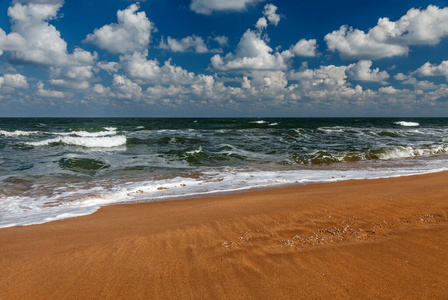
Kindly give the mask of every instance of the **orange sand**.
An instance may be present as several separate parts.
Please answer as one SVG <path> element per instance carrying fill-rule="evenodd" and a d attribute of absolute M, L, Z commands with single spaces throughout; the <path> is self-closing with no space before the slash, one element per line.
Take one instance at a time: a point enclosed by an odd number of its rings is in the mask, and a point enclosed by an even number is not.
<path fill-rule="evenodd" d="M 109 206 L 92 215 L 38 225 L 0 229 L 0 299 L 234 299 L 364 299 L 368 298 L 435 299 L 448 299 L 448 171 L 434 174 L 388 179 L 350 181 L 178 201 Z"/>

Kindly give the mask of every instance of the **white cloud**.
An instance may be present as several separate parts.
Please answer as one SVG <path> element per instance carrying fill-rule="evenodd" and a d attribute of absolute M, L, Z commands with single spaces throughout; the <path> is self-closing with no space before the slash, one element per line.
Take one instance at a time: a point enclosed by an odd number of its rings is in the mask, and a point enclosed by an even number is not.
<path fill-rule="evenodd" d="M 113 23 L 94 30 L 94 33 L 87 35 L 85 41 L 107 50 L 113 53 L 127 54 L 136 51 L 145 51 L 150 43 L 151 32 L 155 30 L 154 25 L 146 16 L 146 12 L 137 12 L 140 8 L 138 4 L 133 4 L 124 10 L 119 10 L 117 13 L 117 17 L 118 23 Z"/>
<path fill-rule="evenodd" d="M 228 44 L 228 37 L 226 36 L 216 36 L 212 39 L 215 41 L 222 47 L 227 46 Z"/>
<path fill-rule="evenodd" d="M 338 30 L 326 35 L 324 38 L 327 44 L 329 50 L 335 52 L 337 49 L 342 59 L 378 59 L 387 57 L 391 57 L 399 55 L 406 55 L 410 49 L 406 46 L 386 43 L 385 41 L 378 40 L 372 37 L 370 33 L 371 31 L 367 34 L 360 30 L 345 26 L 340 26 L 342 27 Z"/>
<path fill-rule="evenodd" d="M 263 1 L 264 0 L 192 0 L 190 5 L 190 9 L 196 13 L 209 15 L 215 11 L 242 11 L 246 9 L 250 5 Z"/>
<path fill-rule="evenodd" d="M 64 0 L 15 0 L 11 1 L 15 4 L 16 3 L 27 4 L 31 3 L 38 4 L 64 4 Z"/>
<path fill-rule="evenodd" d="M 262 30 L 266 29 L 268 25 L 268 20 L 270 25 L 271 24 L 275 26 L 277 26 L 280 20 L 280 16 L 276 13 L 277 8 L 275 5 L 271 4 L 266 4 L 264 8 L 263 13 L 264 16 L 260 18 L 259 19 L 255 25 L 255 26 L 258 30 Z"/>
<path fill-rule="evenodd" d="M 85 90 L 89 88 L 90 86 L 89 82 L 87 81 L 73 81 L 61 79 L 51 79 L 47 82 L 49 82 L 51 86 L 58 88 L 67 89 L 81 90 Z"/>
<path fill-rule="evenodd" d="M 298 56 L 309 57 L 313 57 L 317 56 L 317 42 L 314 38 L 310 40 L 302 39 L 293 46 L 291 46 L 290 51 L 294 53 L 294 54 Z"/>
<path fill-rule="evenodd" d="M 394 78 L 394 79 L 399 81 L 403 81 L 409 78 L 408 76 L 402 73 L 399 73 L 395 75 Z"/>
<path fill-rule="evenodd" d="M 347 75 L 346 74 L 347 66 L 338 66 L 330 65 L 328 66 L 321 66 L 317 69 L 309 69 L 303 68 L 297 72 L 293 71 L 289 71 L 288 77 L 290 80 L 294 80 L 299 81 L 302 88 L 307 89 L 329 89 L 331 90 L 339 86 L 342 86 L 346 84 Z"/>
<path fill-rule="evenodd" d="M 202 80 L 204 75 L 200 75 L 196 76 L 193 72 L 190 72 L 178 66 L 171 64 L 171 60 L 166 60 L 161 67 L 157 60 L 150 60 L 146 59 L 146 53 L 142 54 L 137 52 L 132 55 L 120 56 L 120 63 L 126 74 L 130 78 L 141 84 L 153 84 L 176 85 L 192 85 L 197 84 L 198 81 Z"/>
<path fill-rule="evenodd" d="M 391 86 L 386 86 L 388 87 L 381 87 L 378 91 L 380 92 L 378 93 L 392 95 L 397 94 L 401 91 Z"/>
<path fill-rule="evenodd" d="M 345 59 L 377 59 L 402 55 L 406 55 L 409 51 L 409 45 L 434 45 L 439 43 L 441 38 L 448 36 L 448 8 L 441 9 L 433 5 L 429 5 L 426 9 L 422 10 L 418 9 L 411 9 L 396 22 L 391 21 L 387 18 L 380 18 L 376 26 L 371 29 L 366 33 L 364 31 L 352 28 L 347 26 L 343 26 L 338 30 L 326 35 L 325 38 L 329 50 L 333 51 L 338 51 L 341 57 Z"/>
<path fill-rule="evenodd" d="M 223 57 L 218 54 L 211 58 L 211 64 L 214 69 L 222 71 L 233 71 L 256 70 L 283 70 L 287 69 L 287 65 L 288 59 L 292 57 L 292 53 L 288 50 L 281 53 L 273 51 L 260 36 L 260 34 L 251 30 L 247 30 L 243 35 L 239 42 L 234 54 L 230 53 Z"/>
<path fill-rule="evenodd" d="M 93 91 L 98 94 L 104 96 L 110 93 L 110 89 L 109 87 L 105 87 L 101 84 L 95 84 L 93 88 Z"/>
<path fill-rule="evenodd" d="M 55 98 L 62 99 L 67 97 L 68 96 L 64 93 L 60 91 L 50 90 L 44 89 L 44 85 L 41 80 L 36 85 L 37 88 L 36 95 L 40 97 L 47 98 Z"/>
<path fill-rule="evenodd" d="M 257 22 L 255 25 L 256 28 L 260 30 L 263 30 L 267 28 L 268 24 L 267 19 L 265 17 L 261 17 Z"/>
<path fill-rule="evenodd" d="M 439 88 L 443 85 L 437 85 L 432 82 L 424 80 L 421 81 L 416 79 L 415 77 L 409 76 L 403 81 L 402 80 L 402 84 L 406 84 L 411 85 L 413 86 L 414 90 L 434 90 Z"/>
<path fill-rule="evenodd" d="M 0 87 L 8 87 L 13 88 L 28 89 L 29 85 L 25 76 L 20 74 L 6 74 L 2 77 L 0 77 Z"/>
<path fill-rule="evenodd" d="M 124 69 L 127 75 L 132 78 L 137 79 L 141 79 L 147 81 L 157 81 L 160 77 L 160 69 L 159 64 L 157 60 L 146 60 L 146 54 L 135 52 L 131 55 L 125 55 L 120 57 L 120 64 Z"/>
<path fill-rule="evenodd" d="M 444 76 L 448 79 L 448 61 L 443 61 L 438 65 L 434 65 L 428 62 L 423 65 L 413 73 L 414 73 L 420 76 Z"/>
<path fill-rule="evenodd" d="M 67 51 L 67 44 L 61 37 L 59 31 L 48 22 L 56 18 L 64 1 L 17 1 L 7 10 L 11 23 L 11 31 L 8 35 L 0 28 L 0 49 L 9 53 L 16 62 L 28 63 L 49 69 L 51 78 L 50 83 L 53 87 L 65 89 L 86 90 L 89 86 L 86 80 L 93 78 L 92 67 L 98 57 L 97 53 L 92 53 L 76 47 L 71 55 Z M 25 76 L 18 74 L 5 75 L 3 79 L 3 85 L 10 90 L 15 88 L 28 89 L 29 85 Z M 36 96 L 43 98 L 56 98 L 60 99 L 70 97 L 72 93 L 66 93 L 56 90 L 46 90 L 40 80 L 33 89 Z M 7 55 L 6 60 L 11 59 Z M 58 79 L 54 77 L 63 77 Z"/>
<path fill-rule="evenodd" d="M 372 64 L 372 60 L 362 60 L 354 64 L 350 64 L 347 68 L 346 73 L 349 79 L 354 80 L 360 81 L 375 82 L 379 82 L 383 83 L 391 76 L 385 71 L 379 71 L 379 68 L 371 69 Z"/>
<path fill-rule="evenodd" d="M 65 66 L 61 68 L 53 69 L 53 77 L 59 77 L 61 76 L 67 79 L 74 80 L 84 80 L 91 79 L 94 77 L 93 70 L 92 72 L 93 66 Z"/>
<path fill-rule="evenodd" d="M 250 81 L 246 75 L 243 79 L 242 87 L 249 88 L 253 87 L 257 90 L 264 88 L 271 90 L 280 90 L 285 88 L 288 83 L 286 78 L 286 74 L 282 71 L 254 71 L 250 73 Z"/>
<path fill-rule="evenodd" d="M 123 99 L 135 100 L 139 100 L 141 96 L 142 90 L 140 86 L 132 81 L 126 77 L 121 75 L 114 74 L 113 81 L 113 86 L 115 93 L 116 97 Z"/>
<path fill-rule="evenodd" d="M 97 67 L 105 71 L 109 74 L 111 74 L 117 72 L 120 68 L 119 64 L 115 62 L 110 62 L 102 61 L 104 62 L 99 62 L 97 63 Z"/>
<path fill-rule="evenodd" d="M 168 37 L 166 43 L 163 38 L 160 43 L 159 47 L 163 49 L 168 50 L 175 52 L 182 52 L 193 51 L 197 53 L 206 53 L 210 52 L 205 43 L 203 38 L 192 35 L 193 36 L 188 36 L 179 40 L 174 38 Z"/>
<path fill-rule="evenodd" d="M 275 5 L 271 4 L 266 4 L 263 12 L 264 16 L 268 19 L 269 23 L 274 25 L 277 26 L 280 20 L 280 15 L 276 14 L 277 8 Z"/>
<path fill-rule="evenodd" d="M 25 4 L 17 3 L 8 8 L 8 15 L 11 21 L 11 33 L 7 34 L 0 28 L 0 51 L 9 51 L 14 58 L 25 62 L 43 65 L 54 66 L 73 64 L 89 64 L 96 59 L 96 55 L 79 48 L 75 49 L 72 55 L 67 54 L 67 43 L 61 38 L 60 33 L 54 26 L 47 22 L 56 18 L 59 10 L 63 3 L 59 1 L 50 1 L 50 3 L 33 3 Z"/>

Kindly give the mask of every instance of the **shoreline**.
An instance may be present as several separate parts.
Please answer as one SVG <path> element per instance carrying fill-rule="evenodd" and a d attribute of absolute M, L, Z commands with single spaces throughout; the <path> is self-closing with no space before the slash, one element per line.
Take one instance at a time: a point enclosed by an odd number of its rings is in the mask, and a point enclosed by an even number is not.
<path fill-rule="evenodd" d="M 93 214 L 35 225 L 9 227 L 0 229 L 0 299 L 32 298 L 162 298 L 313 298 L 442 298 L 448 296 L 448 202 L 447 171 L 435 173 L 388 178 L 344 181 L 306 185 L 182 200 L 124 204 L 104 206 Z"/>

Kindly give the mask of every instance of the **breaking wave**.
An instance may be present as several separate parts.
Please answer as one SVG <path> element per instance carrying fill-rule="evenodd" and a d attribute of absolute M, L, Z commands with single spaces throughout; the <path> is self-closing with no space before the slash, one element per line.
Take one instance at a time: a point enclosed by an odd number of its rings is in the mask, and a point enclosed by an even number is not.
<path fill-rule="evenodd" d="M 0 130 L 0 135 L 2 135 L 8 137 L 26 136 L 38 134 L 41 132 L 35 131 L 27 131 L 17 130 L 10 132 L 11 131 Z"/>
<path fill-rule="evenodd" d="M 327 151 L 317 151 L 311 154 L 294 154 L 291 156 L 291 160 L 296 163 L 304 165 L 325 165 L 342 162 L 351 162 L 367 160 L 384 160 L 403 159 L 420 156 L 425 156 L 441 154 L 448 152 L 448 146 L 442 146 L 431 148 L 417 148 L 409 146 L 405 147 L 398 147 L 390 149 L 370 149 L 362 151 L 358 151 L 338 153 L 331 153 Z"/>
<path fill-rule="evenodd" d="M 394 122 L 394 124 L 403 126 L 408 127 L 412 127 L 419 126 L 420 124 L 416 122 L 400 121 L 396 121 L 398 122 Z"/>
<path fill-rule="evenodd" d="M 28 142 L 24 144 L 34 146 L 42 146 L 62 144 L 64 145 L 79 146 L 89 148 L 108 148 L 117 147 L 121 146 L 126 145 L 126 137 L 122 135 L 109 137 L 110 136 L 102 137 L 97 136 L 91 137 L 79 137 L 65 136 L 34 142 Z"/>

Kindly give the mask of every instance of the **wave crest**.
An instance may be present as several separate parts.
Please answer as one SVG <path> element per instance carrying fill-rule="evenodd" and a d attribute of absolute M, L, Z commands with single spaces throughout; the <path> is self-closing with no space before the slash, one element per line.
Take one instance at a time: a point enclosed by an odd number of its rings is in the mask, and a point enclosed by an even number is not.
<path fill-rule="evenodd" d="M 7 137 L 22 136 L 26 136 L 38 134 L 40 133 L 37 131 L 27 131 L 17 130 L 10 132 L 11 131 L 0 130 L 0 134 L 5 136 Z"/>
<path fill-rule="evenodd" d="M 400 121 L 396 121 L 398 122 L 394 122 L 394 124 L 403 126 L 408 127 L 415 127 L 420 125 L 420 124 L 416 122 Z"/>
<path fill-rule="evenodd" d="M 121 135 L 120 136 L 104 137 L 78 137 L 66 136 L 34 142 L 28 142 L 24 144 L 34 146 L 45 146 L 55 144 L 61 144 L 75 146 L 79 146 L 89 148 L 108 148 L 117 147 L 121 146 L 126 145 L 126 137 Z"/>

